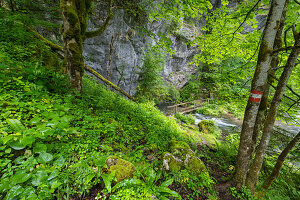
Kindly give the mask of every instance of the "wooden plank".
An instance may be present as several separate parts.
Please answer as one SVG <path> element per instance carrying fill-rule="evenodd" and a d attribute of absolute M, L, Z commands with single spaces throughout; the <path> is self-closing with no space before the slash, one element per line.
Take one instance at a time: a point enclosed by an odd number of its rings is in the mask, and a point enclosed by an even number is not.
<path fill-rule="evenodd" d="M 182 114 L 194 111 L 201 107 L 201 106 L 193 108 L 185 110 L 184 110 L 180 112 Z"/>

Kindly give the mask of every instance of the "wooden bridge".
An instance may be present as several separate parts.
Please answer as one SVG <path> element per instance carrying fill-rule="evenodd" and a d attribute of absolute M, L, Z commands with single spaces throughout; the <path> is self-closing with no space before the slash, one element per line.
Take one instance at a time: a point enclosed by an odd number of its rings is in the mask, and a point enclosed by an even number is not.
<path fill-rule="evenodd" d="M 182 103 L 166 107 L 169 109 L 172 109 L 173 107 L 174 113 L 174 114 L 178 113 L 182 114 L 191 112 L 196 110 L 202 106 L 200 105 L 206 101 L 204 100 L 194 100 L 194 101 Z"/>

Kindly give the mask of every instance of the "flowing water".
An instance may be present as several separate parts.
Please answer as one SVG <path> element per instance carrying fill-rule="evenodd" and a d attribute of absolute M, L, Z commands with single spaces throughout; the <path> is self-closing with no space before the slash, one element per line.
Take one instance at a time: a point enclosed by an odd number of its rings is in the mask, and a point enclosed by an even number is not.
<path fill-rule="evenodd" d="M 281 153 L 281 152 L 292 138 L 300 131 L 300 127 L 289 125 L 286 124 L 280 121 L 276 121 L 273 133 L 267 153 L 270 155 L 274 155 L 274 153 Z M 194 114 L 196 124 L 205 119 L 210 119 L 214 121 L 217 126 L 221 129 L 223 134 L 227 135 L 231 133 L 240 133 L 241 129 L 241 125 L 231 119 L 227 118 L 218 118 L 197 113 Z M 299 167 L 300 167 L 300 157 L 297 154 L 293 155 L 291 153 L 288 157 L 289 162 L 293 165 Z"/>
<path fill-rule="evenodd" d="M 235 121 L 231 119 L 227 118 L 219 118 L 201 114 L 197 113 L 194 114 L 194 115 L 196 119 L 196 124 L 205 119 L 209 119 L 213 120 L 218 127 L 223 131 L 226 133 L 231 132 L 240 132 L 241 130 L 241 125 L 239 124 Z M 284 135 L 288 137 L 292 137 L 296 135 L 300 131 L 300 127 L 295 126 L 291 125 L 288 125 L 280 121 L 276 121 L 275 126 L 274 132 L 278 133 L 279 132 Z"/>

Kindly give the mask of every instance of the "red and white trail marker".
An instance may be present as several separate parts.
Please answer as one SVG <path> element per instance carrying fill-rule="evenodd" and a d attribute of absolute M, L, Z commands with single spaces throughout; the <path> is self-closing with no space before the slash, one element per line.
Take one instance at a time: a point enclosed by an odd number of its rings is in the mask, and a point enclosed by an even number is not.
<path fill-rule="evenodd" d="M 262 97 L 263 92 L 259 91 L 251 91 L 250 95 L 249 100 L 253 102 L 260 102 L 260 101 Z"/>

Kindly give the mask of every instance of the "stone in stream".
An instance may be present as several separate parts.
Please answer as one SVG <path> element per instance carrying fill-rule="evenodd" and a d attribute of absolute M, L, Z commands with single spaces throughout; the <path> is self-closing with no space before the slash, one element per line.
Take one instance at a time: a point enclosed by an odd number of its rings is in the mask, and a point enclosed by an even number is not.
<path fill-rule="evenodd" d="M 214 121 L 212 120 L 203 120 L 198 123 L 199 131 L 204 133 L 209 134 L 213 129 L 215 125 Z"/>

